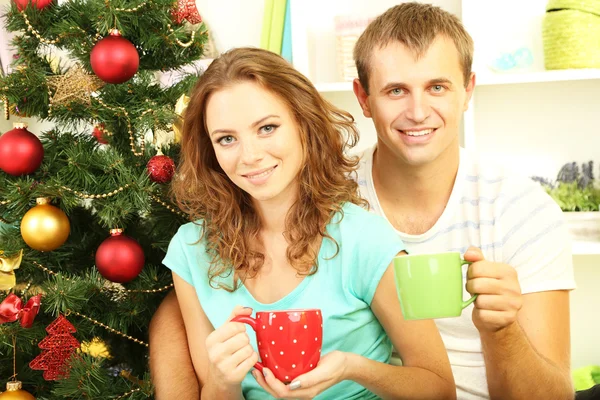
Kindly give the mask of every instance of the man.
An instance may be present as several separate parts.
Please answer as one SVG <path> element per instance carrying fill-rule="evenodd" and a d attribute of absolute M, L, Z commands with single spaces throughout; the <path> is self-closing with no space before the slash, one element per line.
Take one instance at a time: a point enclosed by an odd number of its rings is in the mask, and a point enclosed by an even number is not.
<path fill-rule="evenodd" d="M 363 154 L 357 179 L 363 196 L 369 201 L 372 211 L 386 217 L 404 241 L 410 253 L 461 251 L 472 264 L 468 269 L 466 291 L 480 294 L 474 304 L 463 311 L 462 317 L 436 320 L 437 325 L 444 340 L 455 377 L 458 399 L 573 399 L 570 371 L 569 291 L 575 287 L 569 241 L 558 206 L 531 180 L 508 175 L 500 168 L 479 163 L 474 156 L 459 148 L 459 124 L 474 89 L 475 77 L 471 70 L 473 47 L 472 40 L 456 17 L 436 7 L 417 3 L 404 3 L 388 10 L 369 25 L 356 44 L 355 56 L 359 77 L 354 83 L 354 91 L 366 117 L 373 119 L 378 136 L 377 145 Z M 183 352 L 185 333 L 181 328 L 168 329 L 178 323 L 176 299 L 169 297 L 157 313 L 151 329 L 151 367 L 159 398 L 198 399 L 197 386 L 189 357 L 167 362 L 173 348 Z M 164 379 L 185 373 L 185 385 L 190 397 L 179 396 L 165 390 Z M 167 368 L 177 368 L 176 374 L 165 372 Z"/>

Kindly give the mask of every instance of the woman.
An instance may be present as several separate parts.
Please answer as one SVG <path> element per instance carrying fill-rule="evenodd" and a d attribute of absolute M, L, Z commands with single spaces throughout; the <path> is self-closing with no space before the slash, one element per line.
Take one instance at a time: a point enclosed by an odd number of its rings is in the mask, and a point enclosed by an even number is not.
<path fill-rule="evenodd" d="M 381 218 L 361 208 L 356 184 L 350 176 L 358 163 L 344 154 L 347 144 L 354 145 L 358 136 L 351 116 L 323 100 L 312 84 L 278 55 L 259 49 L 242 48 L 229 51 L 213 61 L 196 85 L 185 115 L 181 164 L 173 188 L 178 205 L 197 222 L 183 225 L 171 242 L 164 264 L 172 269 L 177 296 L 184 319 L 192 359 L 202 390 L 201 399 L 231 399 L 300 398 L 352 399 L 391 398 L 455 398 L 454 382 L 444 346 L 432 321 L 404 322 L 398 303 L 391 264 L 394 257 L 403 254 L 403 244 L 390 226 Z M 257 311 L 321 308 L 323 317 L 322 357 L 316 368 L 285 385 L 265 367 L 262 374 L 252 368 L 258 359 L 254 334 L 247 335 L 245 325 L 230 319 Z M 393 344 L 402 355 L 404 367 L 388 365 Z"/>

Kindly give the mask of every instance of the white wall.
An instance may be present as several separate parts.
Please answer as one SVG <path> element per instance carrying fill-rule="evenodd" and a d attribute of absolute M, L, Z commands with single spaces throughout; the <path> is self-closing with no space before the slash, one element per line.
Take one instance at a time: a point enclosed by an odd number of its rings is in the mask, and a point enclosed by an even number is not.
<path fill-rule="evenodd" d="M 597 341 L 600 336 L 600 324 L 599 320 L 600 296 L 598 289 L 600 285 L 600 256 L 596 255 L 589 256 L 574 256 L 576 287 L 578 288 L 571 293 L 571 319 L 572 367 L 577 368 L 589 365 L 600 365 L 600 346 Z"/>

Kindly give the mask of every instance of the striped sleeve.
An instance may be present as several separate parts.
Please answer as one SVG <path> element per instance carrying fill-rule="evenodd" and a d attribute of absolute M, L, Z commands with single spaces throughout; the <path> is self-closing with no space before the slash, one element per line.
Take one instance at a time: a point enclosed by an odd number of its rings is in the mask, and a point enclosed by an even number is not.
<path fill-rule="evenodd" d="M 518 183 L 513 180 L 508 180 L 506 185 L 511 185 L 513 189 L 518 189 L 523 195 L 518 201 L 509 205 L 503 210 L 500 218 L 503 231 L 503 262 L 512 266 L 517 270 L 521 287 L 523 294 L 543 291 L 576 289 L 576 285 L 574 277 L 570 236 L 561 209 L 554 201 L 537 183 L 527 180 Z"/>

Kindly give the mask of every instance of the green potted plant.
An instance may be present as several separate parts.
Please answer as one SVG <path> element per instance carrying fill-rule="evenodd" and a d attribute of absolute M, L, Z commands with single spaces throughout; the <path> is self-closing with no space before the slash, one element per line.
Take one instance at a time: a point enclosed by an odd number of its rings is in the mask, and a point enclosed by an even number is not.
<path fill-rule="evenodd" d="M 593 160 L 582 164 L 581 168 L 574 162 L 565 164 L 559 172 L 556 181 L 552 182 L 544 178 L 534 177 L 533 179 L 541 184 L 548 193 L 557 203 L 565 213 L 565 218 L 573 239 L 579 241 L 596 242 L 600 241 L 600 182 L 594 178 L 593 169 Z"/>

